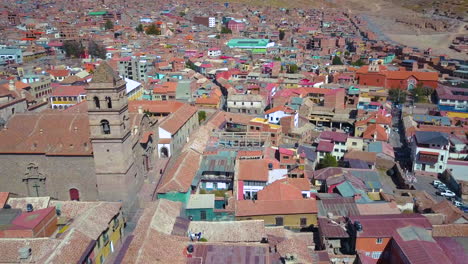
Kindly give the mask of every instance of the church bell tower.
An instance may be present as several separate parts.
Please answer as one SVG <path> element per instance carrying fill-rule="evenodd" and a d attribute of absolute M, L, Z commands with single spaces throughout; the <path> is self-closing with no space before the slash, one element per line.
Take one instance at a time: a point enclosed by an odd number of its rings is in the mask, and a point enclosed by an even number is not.
<path fill-rule="evenodd" d="M 87 89 L 87 101 L 90 131 L 93 150 L 95 168 L 97 180 L 99 199 L 107 201 L 121 201 L 127 204 L 132 204 L 136 196 L 136 171 L 134 163 L 131 140 L 131 131 L 129 123 L 128 103 L 126 93 L 126 83 L 106 62 L 102 62 L 96 69 L 91 82 Z"/>

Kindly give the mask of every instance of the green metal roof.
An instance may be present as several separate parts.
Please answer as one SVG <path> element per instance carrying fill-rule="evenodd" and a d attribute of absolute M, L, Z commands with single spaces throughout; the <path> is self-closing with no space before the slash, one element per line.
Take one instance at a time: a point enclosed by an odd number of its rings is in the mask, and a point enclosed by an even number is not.
<path fill-rule="evenodd" d="M 107 14 L 107 11 L 97 11 L 93 12 L 89 12 L 89 14 L 87 15 L 94 16 L 98 16 Z"/>
<path fill-rule="evenodd" d="M 266 48 L 266 47 L 269 42 L 269 40 L 267 39 L 231 39 L 227 44 L 228 47 L 233 48 Z"/>

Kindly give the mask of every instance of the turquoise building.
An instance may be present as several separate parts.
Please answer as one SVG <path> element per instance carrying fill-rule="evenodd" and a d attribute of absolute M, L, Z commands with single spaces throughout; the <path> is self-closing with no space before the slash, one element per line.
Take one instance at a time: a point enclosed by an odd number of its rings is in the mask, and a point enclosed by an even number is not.
<path fill-rule="evenodd" d="M 186 207 L 186 213 L 187 217 L 193 221 L 212 221 L 215 217 L 214 211 L 215 205 L 215 194 L 194 194 L 191 195 Z"/>
<path fill-rule="evenodd" d="M 267 48 L 269 47 L 273 47 L 275 43 L 270 43 L 268 39 L 231 39 L 226 45 L 230 48 L 238 49 L 242 49 L 250 51 L 255 54 L 264 54 L 267 52 Z"/>

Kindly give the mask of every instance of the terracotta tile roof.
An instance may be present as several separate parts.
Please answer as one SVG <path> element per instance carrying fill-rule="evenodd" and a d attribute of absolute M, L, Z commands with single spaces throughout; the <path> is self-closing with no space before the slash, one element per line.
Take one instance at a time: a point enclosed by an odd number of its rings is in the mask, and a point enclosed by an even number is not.
<path fill-rule="evenodd" d="M 400 212 L 399 208 L 395 202 L 383 203 L 377 202 L 373 202 L 375 203 L 369 203 L 365 204 L 361 203 L 356 204 L 360 214 L 363 215 L 370 215 L 377 214 L 381 215 L 390 214 L 399 214 Z"/>
<path fill-rule="evenodd" d="M 110 220 L 120 212 L 122 204 L 118 202 L 87 202 L 65 201 L 51 201 L 50 205 L 60 208 L 62 216 L 73 219 L 73 223 L 69 227 L 77 230 L 88 237 L 89 239 L 96 240 L 101 234 L 104 231 L 108 228 Z"/>
<path fill-rule="evenodd" d="M 466 224 L 447 224 L 443 225 L 434 225 L 433 228 L 433 236 L 436 237 L 468 237 L 468 225 Z"/>
<path fill-rule="evenodd" d="M 278 111 L 282 111 L 289 114 L 294 112 L 295 111 L 287 106 L 281 105 L 279 106 L 277 106 L 270 109 L 266 111 L 265 110 L 265 114 L 270 114 Z"/>
<path fill-rule="evenodd" d="M 160 186 L 157 191 L 158 193 L 179 192 L 186 192 L 189 190 L 193 180 L 199 168 L 200 163 L 203 156 L 192 150 L 187 150 L 180 155 L 175 162 L 176 166 L 172 166 L 169 170 L 164 173 L 162 181 Z"/>
<path fill-rule="evenodd" d="M 306 178 L 289 178 L 288 176 L 288 178 L 277 180 L 277 181 L 290 184 L 302 191 L 310 191 L 311 187 L 311 185 L 310 181 Z"/>
<path fill-rule="evenodd" d="M 77 96 L 81 94 L 86 94 L 85 87 L 86 86 L 76 85 L 67 86 L 63 85 L 60 85 L 55 88 L 52 93 L 51 96 Z"/>
<path fill-rule="evenodd" d="M 140 264 L 151 263 L 165 264 L 170 263 L 186 263 L 187 258 L 184 253 L 189 242 L 187 237 L 183 237 L 167 235 L 166 227 L 170 226 L 174 221 L 174 216 L 179 214 L 181 206 L 180 202 L 174 202 L 162 199 L 150 204 L 144 211 L 138 222 L 133 234 L 131 242 L 125 253 L 125 255 L 121 263 L 136 263 Z M 158 231 L 158 225 L 164 226 L 161 230 L 166 230 L 163 232 Z"/>
<path fill-rule="evenodd" d="M 268 165 L 266 161 L 265 163 L 265 160 L 258 159 L 260 160 L 239 160 L 238 165 L 239 163 L 237 178 L 242 181 L 261 181 L 265 182 L 268 181 Z"/>
<path fill-rule="evenodd" d="M 376 124 L 372 124 L 368 126 L 367 127 L 362 136 L 365 139 L 374 139 L 374 138 L 379 141 L 388 141 L 388 135 L 385 129 L 380 125 Z"/>
<path fill-rule="evenodd" d="M 189 230 L 193 232 L 201 232 L 206 239 L 211 242 L 260 242 L 262 238 L 266 237 L 266 233 L 264 224 L 264 220 L 247 220 L 245 221 L 222 221 L 218 222 L 198 221 L 191 221 L 189 226 Z M 235 230 L 237 232 L 231 232 Z"/>
<path fill-rule="evenodd" d="M 465 218 L 465 222 L 467 220 L 465 216 L 465 213 L 455 206 L 449 201 L 448 200 L 444 200 L 436 204 L 432 207 L 432 209 L 435 213 L 439 213 L 444 215 L 445 217 L 444 224 L 451 224 L 460 219 L 461 218 Z"/>
<path fill-rule="evenodd" d="M 438 81 L 438 72 L 426 72 L 406 71 L 386 71 L 385 74 L 388 80 L 389 79 L 405 80 L 412 76 L 421 81 Z"/>
<path fill-rule="evenodd" d="M 375 164 L 377 159 L 377 153 L 373 152 L 371 152 L 352 150 L 354 151 L 352 151 L 345 153 L 344 158 L 346 160 L 361 160 L 370 163 Z"/>
<path fill-rule="evenodd" d="M 270 184 L 265 187 L 257 193 L 258 200 L 296 200 L 303 199 L 301 190 L 295 186 L 286 182 L 278 180 Z"/>
<path fill-rule="evenodd" d="M 178 83 L 176 82 L 165 82 L 165 83 L 158 85 L 157 85 L 153 88 L 153 92 L 158 94 L 175 93 L 177 88 Z"/>
<path fill-rule="evenodd" d="M 9 192 L 0 192 L 0 209 L 3 208 L 7 201 L 9 196 Z"/>
<path fill-rule="evenodd" d="M 51 75 L 55 77 L 65 77 L 69 75 L 70 73 L 70 71 L 65 69 L 61 70 L 62 69 L 56 69 L 52 70 L 48 70 L 47 72 Z"/>
<path fill-rule="evenodd" d="M 318 213 L 317 208 L 316 200 L 308 199 L 301 199 L 299 200 L 270 200 L 266 201 L 258 200 L 255 201 L 251 200 L 240 200 L 236 201 L 236 216 L 250 216 L 273 215 L 296 214 L 314 214 Z"/>
<path fill-rule="evenodd" d="M 168 100 L 166 101 L 160 101 L 140 100 L 132 100 L 128 101 L 128 108 L 130 112 L 138 112 L 138 107 L 140 106 L 145 110 L 149 111 L 151 113 L 173 113 L 177 111 L 178 109 L 184 105 L 184 103 L 177 101 Z"/>
<path fill-rule="evenodd" d="M 177 109 L 174 113 L 163 120 L 160 124 L 160 128 L 162 128 L 167 131 L 173 135 L 177 133 L 177 132 L 191 117 L 197 113 L 197 107 L 192 106 L 185 104 L 183 106 Z"/>
<path fill-rule="evenodd" d="M 44 153 L 48 155 L 68 155 L 92 155 L 92 148 L 89 137 L 90 134 L 88 117 L 87 113 L 76 113 L 62 112 L 58 113 L 52 112 L 45 112 L 41 113 L 28 113 L 16 114 L 9 120 L 8 129 L 0 130 L 0 153 Z"/>
<path fill-rule="evenodd" d="M 0 254 L 0 263 L 18 263 L 18 250 L 23 247 L 31 247 L 31 256 L 28 260 L 29 263 L 46 263 L 45 261 L 54 251 L 61 241 L 57 239 L 36 239 L 21 238 L 17 239 L 0 239 L 0 247 L 2 250 L 2 254 Z M 65 262 L 56 262 L 59 263 L 67 263 Z"/>

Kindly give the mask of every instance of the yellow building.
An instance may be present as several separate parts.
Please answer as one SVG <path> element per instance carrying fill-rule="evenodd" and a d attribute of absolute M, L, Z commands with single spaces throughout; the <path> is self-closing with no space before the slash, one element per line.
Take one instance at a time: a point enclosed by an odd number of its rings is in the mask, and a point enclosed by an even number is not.
<path fill-rule="evenodd" d="M 311 226 L 317 226 L 317 207 L 316 200 L 312 199 L 302 199 L 300 200 L 240 200 L 236 202 L 236 220 L 264 220 L 265 225 L 283 226 L 298 229 Z"/>
<path fill-rule="evenodd" d="M 107 230 L 101 233 L 97 240 L 93 250 L 94 256 L 94 260 L 92 263 L 100 264 L 104 263 L 107 257 L 115 251 L 117 245 L 118 245 L 122 242 L 124 223 L 125 223 L 121 210 L 117 215 L 116 214 L 109 223 Z"/>
<path fill-rule="evenodd" d="M 60 86 L 57 86 L 54 90 L 50 97 L 50 104 L 52 109 L 66 109 L 81 102 L 86 100 L 86 95 L 85 86 L 81 85 L 64 85 Z"/>

